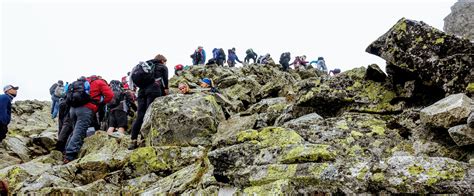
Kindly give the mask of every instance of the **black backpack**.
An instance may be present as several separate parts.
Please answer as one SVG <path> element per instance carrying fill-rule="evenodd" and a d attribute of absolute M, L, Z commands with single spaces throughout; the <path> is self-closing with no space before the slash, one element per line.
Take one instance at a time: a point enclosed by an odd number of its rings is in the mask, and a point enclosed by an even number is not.
<path fill-rule="evenodd" d="M 90 95 L 86 92 L 87 90 L 85 85 L 87 81 L 83 80 L 78 80 L 69 85 L 67 92 L 66 101 L 67 105 L 71 106 L 72 107 L 79 107 L 84 105 L 92 101 Z"/>
<path fill-rule="evenodd" d="M 199 51 L 195 51 L 194 56 L 195 60 L 197 63 L 201 62 L 202 58 L 202 53 Z"/>
<path fill-rule="evenodd" d="M 107 105 L 107 107 L 111 109 L 117 107 L 124 98 L 124 91 L 121 82 L 117 80 L 112 80 L 109 85 L 111 88 L 114 94 L 113 99 Z"/>
<path fill-rule="evenodd" d="M 140 88 L 144 88 L 149 85 L 155 82 L 154 75 L 155 65 L 152 61 L 148 61 L 146 62 L 141 62 L 133 68 L 133 69 L 131 73 L 131 79 L 135 85 L 139 87 Z"/>

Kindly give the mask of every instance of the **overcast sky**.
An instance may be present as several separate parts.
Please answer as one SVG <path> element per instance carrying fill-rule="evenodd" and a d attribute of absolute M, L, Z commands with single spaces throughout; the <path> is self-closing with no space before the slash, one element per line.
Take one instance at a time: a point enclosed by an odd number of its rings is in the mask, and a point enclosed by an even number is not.
<path fill-rule="evenodd" d="M 62 0 L 2 0 L 1 17 L 1 53 L 0 82 L 2 87 L 7 84 L 19 85 L 18 100 L 31 99 L 50 100 L 48 89 L 56 80 L 72 81 L 82 75 L 88 76 L 93 74 L 102 75 L 106 80 L 119 79 L 140 61 L 148 60 L 160 53 L 167 57 L 169 70 L 171 76 L 175 64 L 192 64 L 189 56 L 198 45 L 203 45 L 208 57 L 212 56 L 211 51 L 214 47 L 227 49 L 235 47 L 239 58 L 243 60 L 246 48 L 252 48 L 259 54 L 270 53 L 274 59 L 278 60 L 281 53 L 288 51 L 292 53 L 292 57 L 305 54 L 309 61 L 323 55 L 329 69 L 338 68 L 345 70 L 374 63 L 384 67 L 385 61 L 364 51 L 366 47 L 389 29 L 402 17 L 423 21 L 439 29 L 443 27 L 443 20 L 450 12 L 450 7 L 457 1 L 453 0 L 327 0 L 317 1 L 295 0 L 197 0 L 170 0 L 162 1 L 140 0 L 74 0 L 70 1 Z"/>

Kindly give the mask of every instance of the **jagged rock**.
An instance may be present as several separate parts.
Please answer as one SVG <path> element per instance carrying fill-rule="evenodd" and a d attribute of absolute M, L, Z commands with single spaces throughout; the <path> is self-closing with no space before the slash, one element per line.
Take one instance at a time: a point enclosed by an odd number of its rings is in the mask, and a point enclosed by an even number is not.
<path fill-rule="evenodd" d="M 7 151 L 7 150 L 2 147 L 4 146 L 0 146 L 0 169 L 6 168 L 6 167 L 14 165 L 19 164 L 23 161 L 22 160 L 13 156 L 10 155 L 11 151 Z"/>
<path fill-rule="evenodd" d="M 40 134 L 32 137 L 32 141 L 33 143 L 42 147 L 49 151 L 53 150 L 55 147 L 57 140 L 57 131 L 49 129 L 44 131 Z"/>
<path fill-rule="evenodd" d="M 9 137 L 5 138 L 2 142 L 6 149 L 10 150 L 11 151 L 25 162 L 30 161 L 31 159 L 30 155 L 30 151 L 27 146 L 27 142 L 28 143 L 30 139 L 19 136 L 14 136 L 16 137 Z"/>
<path fill-rule="evenodd" d="M 157 174 L 161 176 L 165 176 L 169 174 L 177 171 L 203 158 L 204 154 L 204 149 L 195 147 L 179 147 L 175 146 L 157 147 L 152 147 L 151 146 L 147 147 L 139 148 L 130 153 L 130 157 L 129 161 L 126 166 L 125 171 L 126 175 L 130 178 L 137 177 L 151 173 Z"/>
<path fill-rule="evenodd" d="M 179 194 L 184 192 L 189 189 L 195 188 L 199 185 L 202 180 L 203 175 L 208 171 L 208 163 L 201 161 L 199 161 L 174 173 L 164 178 L 159 180 L 148 188 L 142 194 L 146 195 L 167 194 Z"/>
<path fill-rule="evenodd" d="M 380 68 L 377 64 L 373 64 L 369 65 L 366 72 L 365 79 L 372 80 L 376 82 L 383 82 L 385 81 L 387 77 L 386 75 Z"/>
<path fill-rule="evenodd" d="M 444 18 L 444 31 L 453 34 L 464 37 L 474 42 L 474 24 L 471 22 L 474 21 L 474 2 L 471 0 L 458 0 L 451 8 L 451 13 Z"/>
<path fill-rule="evenodd" d="M 41 175 L 36 179 L 36 180 L 30 183 L 27 183 L 23 184 L 23 188 L 18 191 L 21 194 L 32 194 L 40 192 L 40 190 L 49 187 L 61 187 L 74 188 L 73 184 L 63 179 L 53 175 L 47 174 L 49 173 L 45 173 Z"/>
<path fill-rule="evenodd" d="M 405 156 L 395 156 L 390 158 L 386 162 L 387 166 L 383 172 L 378 174 L 374 173 L 370 174 L 374 183 L 380 184 L 392 193 L 403 193 L 438 192 L 465 193 L 472 192 L 472 177 L 467 172 L 468 164 L 456 161 L 448 158 L 434 157 L 427 158 L 423 157 Z"/>
<path fill-rule="evenodd" d="M 234 116 L 227 120 L 220 123 L 218 127 L 218 130 L 214 137 L 213 142 L 213 146 L 221 145 L 226 143 L 229 139 L 230 138 L 235 138 L 239 132 L 253 128 L 257 120 L 257 116 L 255 113 L 254 115 L 246 116 Z"/>
<path fill-rule="evenodd" d="M 25 181 L 26 180 L 30 178 L 35 178 L 47 171 L 50 170 L 52 165 L 48 163 L 40 163 L 32 161 L 33 162 L 29 162 L 18 165 L 11 166 L 0 170 L 0 179 L 4 179 L 8 182 L 9 188 L 11 191 L 16 192 L 22 188 Z"/>
<path fill-rule="evenodd" d="M 471 113 L 467 121 L 467 123 L 470 128 L 474 128 L 474 112 L 471 112 Z"/>
<path fill-rule="evenodd" d="M 472 100 L 464 94 L 460 93 L 460 94 L 451 95 L 439 101 L 432 105 L 421 110 L 420 117 L 422 122 L 427 125 L 437 127 L 442 127 L 447 129 L 462 122 L 466 120 L 471 111 L 471 104 Z"/>
<path fill-rule="evenodd" d="M 123 189 L 125 191 L 133 194 L 137 194 L 142 192 L 142 191 L 147 189 L 150 185 L 161 179 L 160 177 L 153 173 L 152 173 L 139 177 L 126 181 L 124 186 Z"/>
<path fill-rule="evenodd" d="M 394 104 L 392 106 L 391 101 L 397 96 L 387 85 L 369 80 L 365 80 L 366 68 L 362 67 L 343 72 L 336 77 L 332 77 L 325 81 L 318 80 L 301 81 L 298 85 L 298 100 L 296 104 L 299 106 L 311 107 L 315 108 L 315 112 L 325 117 L 331 117 L 339 115 L 346 111 L 354 111 L 374 113 L 389 113 L 400 112 L 402 108 L 402 103 Z"/>
<path fill-rule="evenodd" d="M 454 141 L 455 141 L 458 146 L 462 146 L 474 144 L 474 129 L 469 127 L 466 125 L 457 125 L 459 126 L 452 127 L 448 130 L 449 134 Z"/>
<path fill-rule="evenodd" d="M 12 135 L 18 134 L 20 135 L 27 136 L 40 133 L 45 130 L 51 128 L 55 129 L 58 127 L 56 122 L 51 118 L 50 109 L 51 109 L 50 102 L 40 101 L 35 100 L 33 101 L 27 100 L 25 101 L 15 101 L 12 105 L 12 120 L 9 126 L 9 134 Z"/>
<path fill-rule="evenodd" d="M 211 146 L 211 138 L 213 134 L 217 132 L 217 127 L 219 123 L 225 119 L 223 111 L 212 95 L 201 94 L 183 95 L 178 94 L 157 98 L 150 106 L 147 111 L 141 131 L 147 140 L 147 146 L 172 145 L 181 146 L 198 145 Z"/>
<path fill-rule="evenodd" d="M 462 39 L 444 33 L 422 22 L 401 18 L 390 30 L 375 41 L 366 49 L 367 52 L 381 57 L 387 61 L 387 73 L 396 80 L 403 82 L 415 79 L 428 86 L 435 87 L 443 91 L 447 94 L 453 94 L 463 92 L 468 84 L 467 75 L 473 71 L 474 67 L 472 64 L 474 56 L 474 44 L 466 39 Z"/>

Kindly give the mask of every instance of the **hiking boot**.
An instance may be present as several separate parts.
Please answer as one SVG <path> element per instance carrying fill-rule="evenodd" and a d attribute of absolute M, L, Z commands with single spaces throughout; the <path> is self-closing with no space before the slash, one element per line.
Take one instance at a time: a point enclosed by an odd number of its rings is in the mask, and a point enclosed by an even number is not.
<path fill-rule="evenodd" d="M 128 150 L 133 150 L 137 148 L 138 148 L 137 140 L 132 140 L 128 148 Z"/>

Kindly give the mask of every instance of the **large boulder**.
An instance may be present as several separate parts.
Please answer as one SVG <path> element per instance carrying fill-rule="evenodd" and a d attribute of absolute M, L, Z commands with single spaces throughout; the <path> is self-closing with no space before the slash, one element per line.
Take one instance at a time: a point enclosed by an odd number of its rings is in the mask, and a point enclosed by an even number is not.
<path fill-rule="evenodd" d="M 460 125 L 453 127 L 448 130 L 449 134 L 458 146 L 462 146 L 474 144 L 474 128 L 471 128 L 466 125 Z"/>
<path fill-rule="evenodd" d="M 326 80 L 313 78 L 301 81 L 297 84 L 297 93 L 298 91 L 296 106 L 313 107 L 317 113 L 325 117 L 331 117 L 340 115 L 345 111 L 355 111 L 371 113 L 393 113 L 401 111 L 403 103 L 391 103 L 397 96 L 388 84 L 366 79 L 367 71 L 366 67 L 360 67 L 341 73 L 336 77 L 332 77 Z"/>
<path fill-rule="evenodd" d="M 467 39 L 459 38 L 453 35 L 449 35 L 422 22 L 401 18 L 390 30 L 367 47 L 367 52 L 381 57 L 387 61 L 387 73 L 392 77 L 394 81 L 403 82 L 415 79 L 423 83 L 424 85 L 434 87 L 441 90 L 447 94 L 452 94 L 464 92 L 469 82 L 467 76 L 474 71 L 473 61 L 474 55 L 474 44 Z"/>
<path fill-rule="evenodd" d="M 19 134 L 24 136 L 28 136 L 34 134 L 38 134 L 47 129 L 57 129 L 57 122 L 52 119 L 50 114 L 51 106 L 51 102 L 32 100 L 27 100 L 25 101 L 15 101 L 12 105 L 12 120 L 9 126 L 9 130 L 10 134 Z"/>
<path fill-rule="evenodd" d="M 453 126 L 458 124 L 462 124 L 468 117 L 471 111 L 471 104 L 472 100 L 464 94 L 460 93 L 460 94 L 451 95 L 439 101 L 434 104 L 423 109 L 422 108 L 420 116 L 422 122 L 429 126 L 438 127 L 442 127 L 447 129 Z"/>
<path fill-rule="evenodd" d="M 207 146 L 211 145 L 211 138 L 213 134 L 217 132 L 217 128 L 220 122 L 226 119 L 220 106 L 212 95 L 198 93 L 190 95 L 185 95 L 177 94 L 158 98 L 151 104 L 146 113 L 141 131 L 147 142 L 145 143 L 149 146 L 159 146 L 163 145 L 178 146 L 193 146 L 202 145 Z"/>
<path fill-rule="evenodd" d="M 444 31 L 448 33 L 457 35 L 474 41 L 474 23 L 471 21 L 474 21 L 474 2 L 471 0 L 458 0 L 451 8 L 451 13 L 444 18 L 444 28 L 443 26 Z"/>

